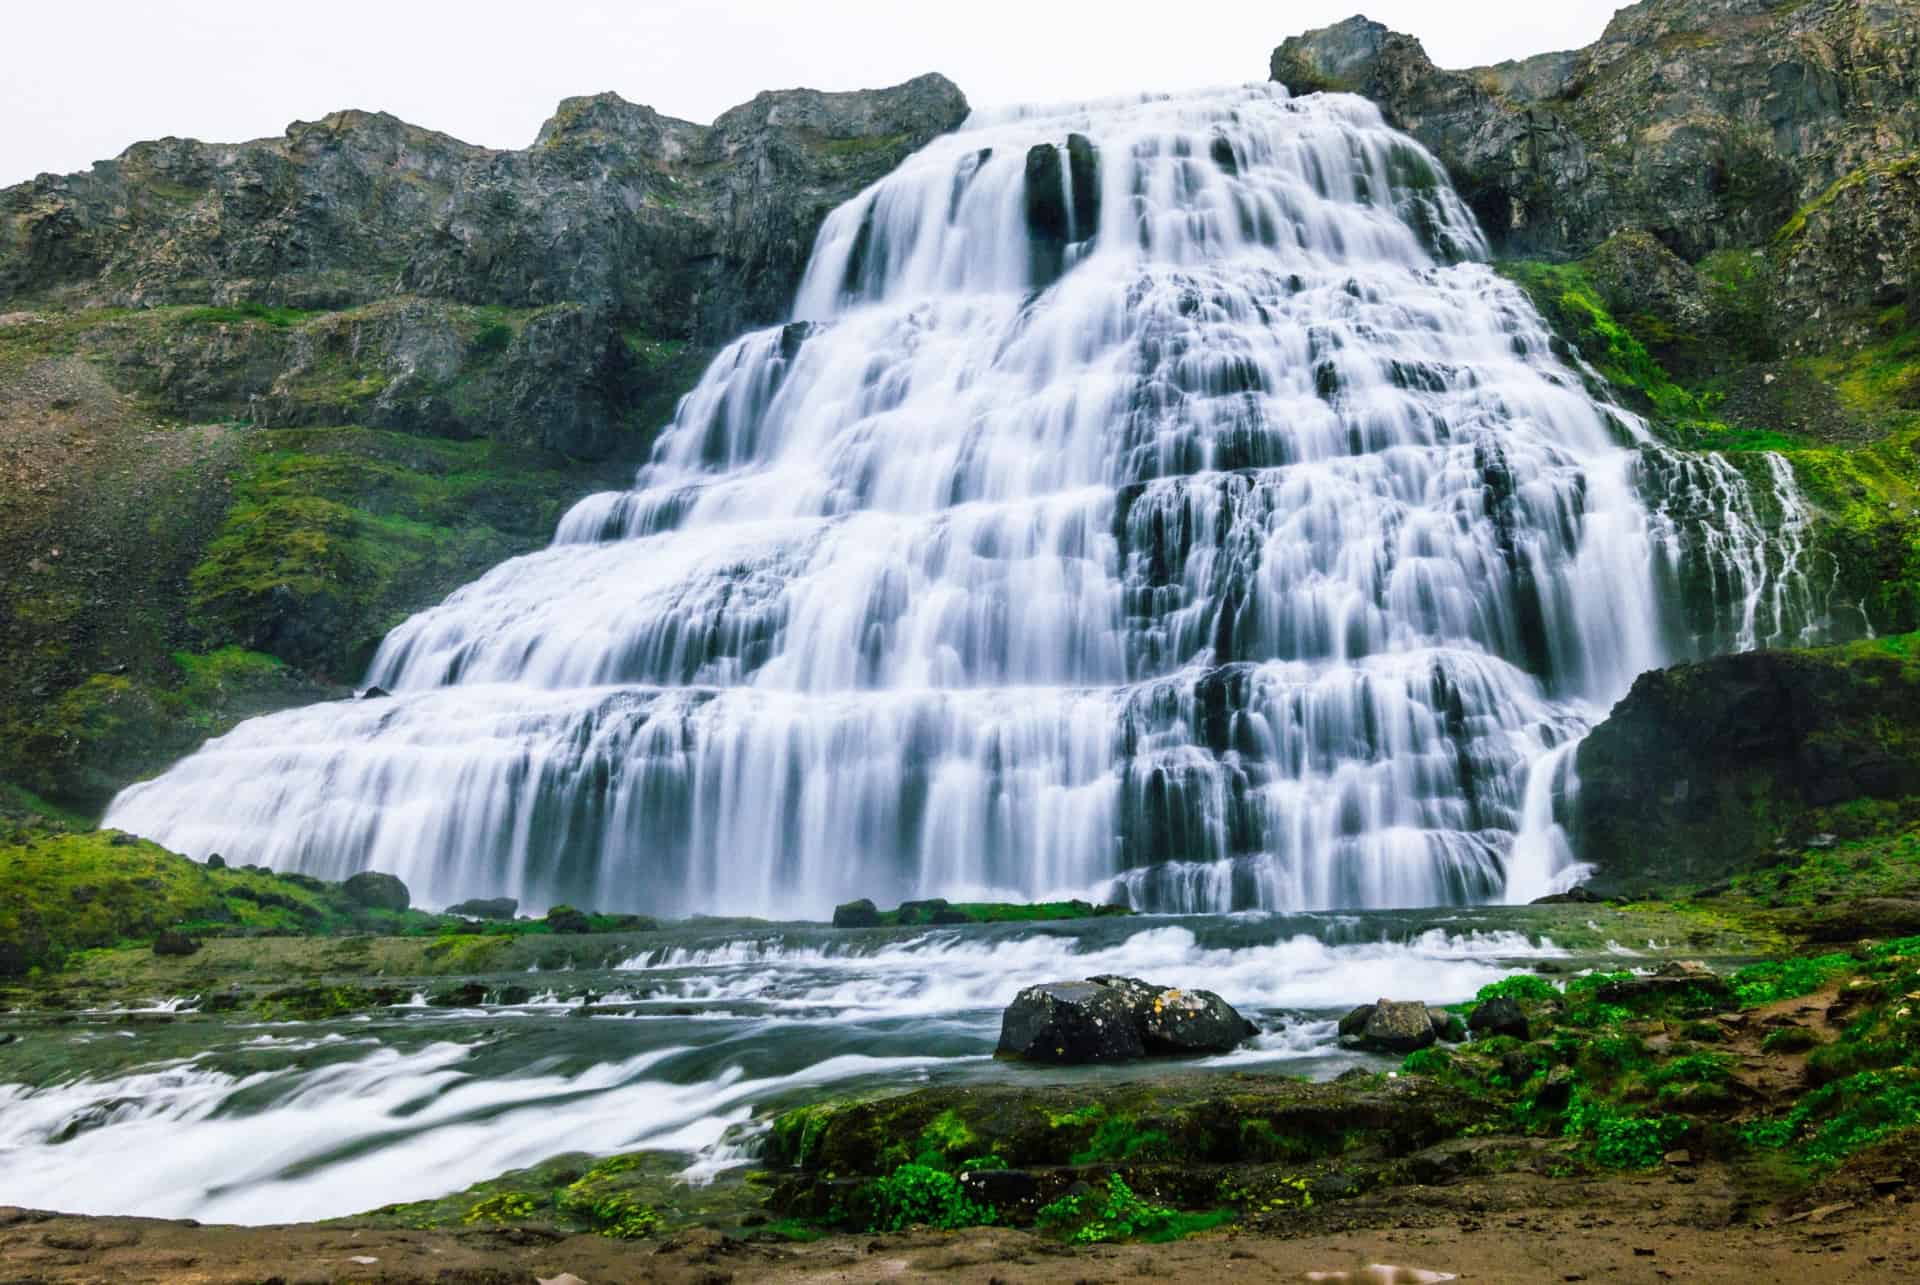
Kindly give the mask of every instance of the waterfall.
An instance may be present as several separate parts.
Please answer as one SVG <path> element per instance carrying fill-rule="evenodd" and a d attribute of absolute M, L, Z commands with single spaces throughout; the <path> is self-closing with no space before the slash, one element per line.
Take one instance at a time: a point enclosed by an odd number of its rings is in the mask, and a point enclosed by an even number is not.
<path fill-rule="evenodd" d="M 324 704 L 251 721 L 115 801 L 106 821 L 185 852 L 339 877 L 368 866 L 401 875 L 424 905 L 484 894 L 666 912 L 819 913 L 844 898 L 1105 896 L 1172 911 L 1425 905 L 1492 900 L 1562 881 L 1573 861 L 1553 823 L 1573 744 L 1645 668 L 1786 630 L 1794 579 L 1771 564 L 1739 475 L 1660 450 L 1633 416 L 1592 400 L 1521 293 L 1486 266 L 1482 235 L 1432 157 L 1361 99 L 1260 86 L 978 115 L 831 215 L 820 234 L 790 324 L 743 336 L 717 356 L 629 491 L 583 499 L 544 551 L 510 561 L 394 630 L 367 675 L 393 698 Z M 1711 524 L 1642 499 L 1682 472 Z M 1705 625 L 1675 602 L 1679 583 L 1702 585 Z"/>

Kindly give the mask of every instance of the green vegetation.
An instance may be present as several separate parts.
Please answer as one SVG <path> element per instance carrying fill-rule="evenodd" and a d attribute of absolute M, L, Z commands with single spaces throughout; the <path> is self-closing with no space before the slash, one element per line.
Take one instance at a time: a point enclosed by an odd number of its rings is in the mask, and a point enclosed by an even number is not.
<path fill-rule="evenodd" d="M 639 1152 L 603 1157 L 567 1154 L 436 1199 L 387 1206 L 352 1220 L 355 1224 L 423 1229 L 458 1227 L 535 1228 L 554 1233 L 588 1233 L 622 1241 L 654 1237 L 673 1227 L 704 1220 L 736 1221 L 751 1210 L 750 1195 L 739 1186 L 697 1190 L 675 1180 L 678 1165 L 668 1156 Z"/>
<path fill-rule="evenodd" d="M 299 876 L 279 875 L 256 868 L 211 868 L 113 830 L 72 833 L 24 831 L 0 836 L 0 884 L 9 894 L 0 904 L 0 941 L 17 949 L 20 968 L 57 968 L 81 950 L 148 943 L 162 931 L 175 930 L 192 936 L 327 935 L 359 930 L 409 936 L 427 932 L 441 921 L 429 915 L 366 909 L 349 900 L 337 886 Z"/>
<path fill-rule="evenodd" d="M 913 1225 L 950 1229 L 993 1223 L 996 1215 L 992 1207 L 969 1200 L 958 1177 L 941 1169 L 921 1164 L 906 1164 L 865 1187 L 855 1198 L 855 1204 L 866 1211 L 864 1230 L 897 1231 Z"/>
<path fill-rule="evenodd" d="M 1188 1214 L 1148 1203 L 1137 1196 L 1119 1174 L 1109 1177 L 1105 1197 L 1092 1193 L 1070 1194 L 1042 1208 L 1036 1218 L 1037 1226 L 1062 1233 L 1074 1244 L 1087 1244 L 1136 1238 L 1152 1242 L 1167 1242 L 1232 1221 L 1234 1215 L 1229 1209 Z"/>
<path fill-rule="evenodd" d="M 586 488 L 586 475 L 541 455 L 491 442 L 449 442 L 364 430 L 287 430 L 259 435 L 249 464 L 237 480 L 224 525 L 191 575 L 190 617 L 207 638 L 269 649 L 309 668 L 349 678 L 363 667 L 381 637 L 415 608 L 547 538 L 565 505 Z"/>

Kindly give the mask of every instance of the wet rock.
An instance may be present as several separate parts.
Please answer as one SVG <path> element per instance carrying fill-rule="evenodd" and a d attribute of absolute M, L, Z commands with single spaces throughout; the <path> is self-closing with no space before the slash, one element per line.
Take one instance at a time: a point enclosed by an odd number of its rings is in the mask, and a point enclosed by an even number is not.
<path fill-rule="evenodd" d="M 1443 1009 L 1429 1008 L 1428 1013 L 1437 1040 L 1453 1043 L 1464 1042 L 1468 1036 L 1468 1027 L 1459 1015 Z"/>
<path fill-rule="evenodd" d="M 427 1001 L 432 1007 L 453 1008 L 465 1008 L 478 1007 L 486 1001 L 486 987 L 474 981 L 436 989 L 428 995 Z"/>
<path fill-rule="evenodd" d="M 960 1182 L 970 1198 L 998 1209 L 1005 1209 L 1032 1204 L 1040 1191 L 1039 1181 L 1033 1173 L 1015 1169 L 978 1169 L 962 1173 Z"/>
<path fill-rule="evenodd" d="M 1117 989 L 1089 981 L 1045 983 L 1022 990 L 1003 1013 L 1002 1031 L 995 1056 L 1062 1064 L 1130 1060 L 1147 1056 L 1147 1049 L 1127 997 Z"/>
<path fill-rule="evenodd" d="M 7 940 L 0 940 L 0 976 L 22 976 L 29 970 L 31 962 L 27 949 L 19 942 Z"/>
<path fill-rule="evenodd" d="M 1162 987 L 1133 978 L 1105 975 L 1088 980 L 1114 989 L 1124 997 L 1148 1053 L 1167 1055 L 1227 1052 L 1258 1033 L 1258 1029 L 1218 995 L 1209 991 Z"/>
<path fill-rule="evenodd" d="M 880 912 L 872 900 L 863 898 L 836 906 L 831 924 L 836 928 L 848 929 L 878 927 L 881 923 Z"/>
<path fill-rule="evenodd" d="M 935 899 L 907 901 L 901 903 L 896 913 L 897 922 L 902 925 L 921 925 L 935 922 L 935 916 L 948 911 L 950 906 L 946 899 Z"/>
<path fill-rule="evenodd" d="M 554 934 L 584 934 L 592 931 L 592 927 L 588 914 L 578 909 L 564 904 L 553 907 L 544 920 Z"/>
<path fill-rule="evenodd" d="M 377 684 L 368 688 L 357 698 L 361 700 L 374 700 L 390 698 L 392 694 Z"/>
<path fill-rule="evenodd" d="M 350 877 L 343 883 L 342 890 L 348 898 L 360 905 L 373 909 L 381 909 L 399 912 L 407 910 L 410 904 L 410 894 L 405 884 L 395 876 L 373 871 L 363 871 Z"/>
<path fill-rule="evenodd" d="M 1527 1017 L 1519 1004 L 1510 997 L 1498 997 L 1478 1004 L 1468 1016 L 1467 1025 L 1471 1033 L 1481 1037 L 1504 1036 L 1522 1040 L 1530 1039 L 1530 1029 Z"/>
<path fill-rule="evenodd" d="M 1859 898 L 1824 908 L 1803 922 L 1801 930 L 1812 941 L 1834 943 L 1899 938 L 1920 934 L 1920 900 L 1896 898 Z"/>
<path fill-rule="evenodd" d="M 169 930 L 161 933 L 155 938 L 152 949 L 155 955 L 170 957 L 186 957 L 201 950 L 201 943 L 181 932 Z"/>
<path fill-rule="evenodd" d="M 1529 904 L 1536 905 L 1581 904 L 1594 904 L 1603 900 L 1583 885 L 1561 893 L 1549 894 L 1532 900 Z"/>
<path fill-rule="evenodd" d="M 1340 1022 L 1341 1041 L 1345 1046 L 1372 1051 L 1403 1054 L 1431 1046 L 1437 1037 L 1432 1017 L 1426 1005 L 1416 1001 L 1395 1001 L 1382 998 L 1375 1003 L 1353 1010 Z"/>
<path fill-rule="evenodd" d="M 510 921 L 516 916 L 519 902 L 514 898 L 503 897 L 488 899 L 471 899 L 448 907 L 445 913 L 469 918 L 498 921 Z"/>
<path fill-rule="evenodd" d="M 1541 1109 L 1550 1112 L 1562 1110 L 1570 1103 L 1575 1083 L 1575 1074 L 1571 1068 L 1562 1066 L 1553 1068 L 1548 1074 L 1535 1100 Z"/>

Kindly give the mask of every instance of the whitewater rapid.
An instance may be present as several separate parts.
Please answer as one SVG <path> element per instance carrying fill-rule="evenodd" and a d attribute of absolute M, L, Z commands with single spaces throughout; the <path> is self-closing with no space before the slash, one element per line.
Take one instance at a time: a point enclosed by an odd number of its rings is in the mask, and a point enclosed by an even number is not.
<path fill-rule="evenodd" d="M 720 932 L 683 929 L 611 970 L 501 976 L 534 992 L 527 1002 L 453 1010 L 412 1004 L 334 1021 L 262 1023 L 243 1014 L 198 1016 L 199 996 L 155 997 L 176 1020 L 160 1025 L 123 1013 L 64 1013 L 59 1024 L 14 1016 L 23 1038 L 0 1048 L 0 1205 L 258 1224 L 337 1217 L 442 1194 L 569 1152 L 657 1151 L 686 1182 L 701 1183 L 749 1164 L 772 1112 L 839 1094 L 903 1090 L 933 1081 L 1036 1080 L 1077 1073 L 1014 1066 L 991 1059 L 1005 1000 L 1028 983 L 1116 971 L 1215 989 L 1261 1025 L 1261 1036 L 1227 1057 L 1080 1071 L 1101 1076 L 1160 1075 L 1225 1066 L 1327 1078 L 1355 1065 L 1386 1069 L 1395 1060 L 1337 1048 L 1336 1017 L 1382 993 L 1456 1003 L 1513 968 L 1569 958 L 1550 936 L 1493 918 L 1453 923 L 1346 916 L 1236 916 L 841 935 L 789 925 Z"/>
<path fill-rule="evenodd" d="M 249 722 L 114 802 L 105 822 L 183 851 L 337 878 L 367 867 L 398 874 L 428 906 L 477 895 L 668 913 L 822 914 L 839 900 L 1088 896 L 1176 912 L 1461 904 L 1538 896 L 1581 873 L 1560 826 L 1573 782 L 1571 747 L 1641 671 L 1683 656 L 1799 637 L 1807 586 L 1791 521 L 1767 543 L 1748 483 L 1721 460 L 1662 453 L 1634 417 L 1591 396 L 1521 292 L 1487 267 L 1482 235 L 1435 160 L 1362 99 L 1259 86 L 977 115 L 833 214 L 821 231 L 789 325 L 746 335 L 718 354 L 630 490 L 583 499 L 544 551 L 508 562 L 393 631 L 367 673 L 392 699 L 324 704 Z M 1783 464 L 1767 503 L 1803 515 Z"/>

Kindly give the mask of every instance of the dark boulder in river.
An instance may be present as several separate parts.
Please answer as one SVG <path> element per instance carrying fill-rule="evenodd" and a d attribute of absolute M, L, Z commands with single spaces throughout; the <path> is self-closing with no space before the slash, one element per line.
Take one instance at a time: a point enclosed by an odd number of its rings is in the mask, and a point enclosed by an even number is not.
<path fill-rule="evenodd" d="M 392 875 L 371 871 L 363 871 L 348 878 L 341 887 L 346 895 L 357 904 L 373 909 L 382 909 L 400 912 L 406 911 L 411 903 L 410 893 L 404 882 Z"/>
<path fill-rule="evenodd" d="M 857 928 L 876 927 L 881 924 L 881 916 L 874 902 L 869 899 L 861 899 L 835 907 L 832 923 L 835 928 Z"/>
<path fill-rule="evenodd" d="M 1024 989 L 1005 1011 L 997 1056 L 1066 1064 L 1228 1051 L 1256 1033 L 1257 1029 L 1214 992 L 1163 987 L 1131 978 L 1103 976 L 1083 981 L 1056 982 Z"/>
<path fill-rule="evenodd" d="M 1440 1035 L 1434 1015 L 1423 1002 L 1411 1001 L 1395 1001 L 1382 998 L 1374 1004 L 1358 1006 L 1340 1021 L 1338 1029 L 1341 1043 L 1349 1047 L 1388 1053 L 1409 1053 L 1432 1045 Z"/>
<path fill-rule="evenodd" d="M 1038 985 L 1022 990 L 1003 1014 L 1003 1028 L 996 1056 L 1064 1064 L 1137 1059 L 1146 1056 L 1146 1045 L 1135 1022 L 1131 1005 L 1124 992 L 1090 981 L 1068 981 Z"/>

